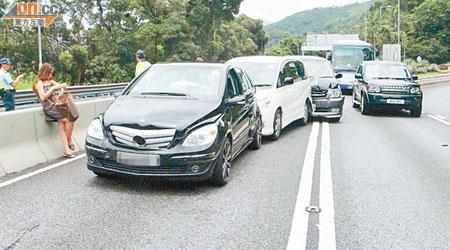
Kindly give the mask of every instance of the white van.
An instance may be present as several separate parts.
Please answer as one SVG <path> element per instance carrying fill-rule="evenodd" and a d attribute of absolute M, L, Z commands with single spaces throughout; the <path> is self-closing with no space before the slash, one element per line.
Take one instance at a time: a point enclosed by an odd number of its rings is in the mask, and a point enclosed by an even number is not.
<path fill-rule="evenodd" d="M 277 140 L 281 134 L 281 130 L 293 122 L 297 120 L 303 125 L 310 121 L 312 112 L 311 83 L 305 74 L 304 65 L 296 59 L 288 57 L 268 56 L 251 56 L 235 58 L 228 61 L 229 64 L 238 66 L 246 72 L 257 89 L 256 96 L 262 115 L 263 125 L 262 134 L 265 136 L 270 136 L 273 140 Z"/>

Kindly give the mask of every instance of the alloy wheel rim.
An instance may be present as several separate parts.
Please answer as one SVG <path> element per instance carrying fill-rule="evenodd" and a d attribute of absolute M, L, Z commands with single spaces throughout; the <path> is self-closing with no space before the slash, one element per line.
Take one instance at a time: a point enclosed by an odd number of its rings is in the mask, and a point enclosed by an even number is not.
<path fill-rule="evenodd" d="M 279 113 L 277 113 L 275 124 L 275 132 L 276 136 L 280 136 L 279 135 L 281 131 L 281 118 Z"/>
<path fill-rule="evenodd" d="M 257 138 L 256 136 L 257 141 L 257 145 L 260 146 L 262 142 L 262 130 L 261 121 L 259 121 L 259 125 L 256 134 L 257 132 Z"/>
<path fill-rule="evenodd" d="M 306 123 L 308 120 L 308 108 L 306 104 L 304 107 L 304 119 Z"/>
<path fill-rule="evenodd" d="M 223 161 L 222 172 L 223 178 L 226 182 L 228 180 L 231 168 L 231 147 L 229 142 L 227 142 L 224 147 L 223 157 Z"/>
<path fill-rule="evenodd" d="M 364 111 L 365 103 L 365 98 L 363 97 L 361 97 L 361 111 Z"/>

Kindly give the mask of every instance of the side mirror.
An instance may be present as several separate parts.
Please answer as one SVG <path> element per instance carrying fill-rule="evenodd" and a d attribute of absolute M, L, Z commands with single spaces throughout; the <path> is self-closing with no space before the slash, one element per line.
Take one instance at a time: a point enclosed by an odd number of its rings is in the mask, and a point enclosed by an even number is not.
<path fill-rule="evenodd" d="M 294 79 L 291 77 L 286 77 L 284 80 L 284 84 L 286 85 L 290 85 L 294 83 Z"/>
<path fill-rule="evenodd" d="M 245 103 L 245 97 L 243 96 L 237 96 L 235 97 L 234 97 L 230 99 L 226 100 L 226 102 L 225 103 L 229 105 L 244 105 Z"/>
<path fill-rule="evenodd" d="M 418 76 L 417 75 L 413 75 L 412 77 L 413 81 L 417 81 L 418 80 Z"/>
<path fill-rule="evenodd" d="M 363 75 L 359 73 L 355 74 L 355 79 L 363 79 Z"/>
<path fill-rule="evenodd" d="M 335 78 L 338 79 L 342 78 L 344 76 L 340 73 L 339 73 L 337 74 L 336 74 Z"/>

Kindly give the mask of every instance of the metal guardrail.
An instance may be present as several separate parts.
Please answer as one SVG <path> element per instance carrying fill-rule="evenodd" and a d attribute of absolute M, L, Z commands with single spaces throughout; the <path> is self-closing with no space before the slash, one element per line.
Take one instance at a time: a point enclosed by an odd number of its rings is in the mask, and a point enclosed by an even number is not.
<path fill-rule="evenodd" d="M 129 84 L 127 83 L 118 83 L 114 84 L 97 85 L 75 86 L 69 86 L 68 90 L 72 95 L 74 99 L 84 98 L 88 98 L 104 96 L 110 96 L 120 92 Z M 15 94 L 16 105 L 21 105 L 32 104 L 39 103 L 36 94 L 31 90 L 18 90 Z M 0 107 L 5 106 L 1 102 Z"/>

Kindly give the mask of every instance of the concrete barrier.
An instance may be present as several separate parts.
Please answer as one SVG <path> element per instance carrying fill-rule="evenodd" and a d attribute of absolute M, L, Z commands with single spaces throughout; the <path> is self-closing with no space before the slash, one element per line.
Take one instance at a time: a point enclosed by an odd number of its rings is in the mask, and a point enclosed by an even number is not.
<path fill-rule="evenodd" d="M 421 86 L 425 86 L 429 85 L 445 83 L 450 83 L 450 74 L 442 74 L 440 75 L 425 76 L 421 77 L 419 76 L 418 82 Z"/>
<path fill-rule="evenodd" d="M 10 173 L 19 172 L 33 166 L 60 158 L 63 154 L 63 150 L 56 122 L 45 122 L 45 117 L 41 107 L 33 108 L 9 112 L 0 113 L 0 177 Z M 109 105 L 113 102 L 114 98 L 104 98 L 95 100 L 79 102 L 76 103 L 81 115 L 75 124 L 73 135 L 73 139 L 77 152 L 84 149 L 84 142 L 88 127 L 91 121 L 99 114 L 104 112 Z"/>
<path fill-rule="evenodd" d="M 6 174 L 20 171 L 26 168 L 46 161 L 47 160 L 41 149 L 37 140 L 36 127 L 35 128 L 34 117 L 35 113 L 41 111 L 43 109 L 33 108 L 32 109 L 22 110 L 12 112 L 8 112 L 0 114 L 0 177 Z"/>

